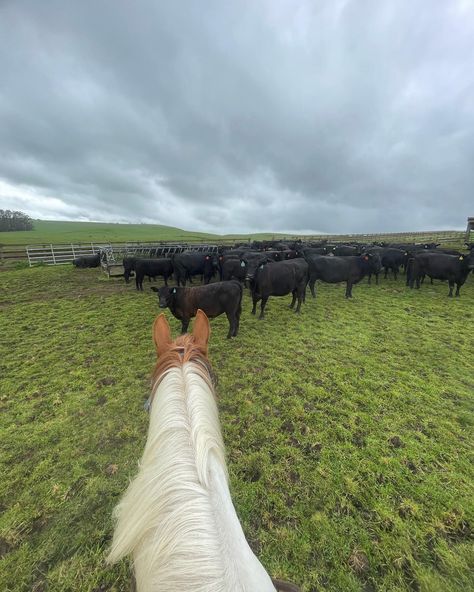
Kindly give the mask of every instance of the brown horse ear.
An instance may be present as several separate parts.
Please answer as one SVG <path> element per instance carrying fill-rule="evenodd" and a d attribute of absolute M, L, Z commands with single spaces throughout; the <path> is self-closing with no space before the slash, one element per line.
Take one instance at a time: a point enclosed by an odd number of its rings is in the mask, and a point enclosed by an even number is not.
<path fill-rule="evenodd" d="M 164 314 L 162 312 L 155 320 L 153 324 L 153 338 L 158 356 L 160 356 L 167 351 L 172 343 L 171 333 L 169 325 L 167 320 Z"/>
<path fill-rule="evenodd" d="M 206 353 L 210 334 L 210 326 L 208 318 L 204 312 L 200 309 L 198 309 L 195 322 L 194 321 L 193 331 L 192 335 L 193 335 L 195 343 Z"/>

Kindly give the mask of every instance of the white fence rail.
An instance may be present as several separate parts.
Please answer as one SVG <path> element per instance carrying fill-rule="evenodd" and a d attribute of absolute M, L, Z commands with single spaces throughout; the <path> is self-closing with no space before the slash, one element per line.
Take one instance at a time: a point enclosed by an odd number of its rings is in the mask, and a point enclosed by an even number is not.
<path fill-rule="evenodd" d="M 26 251 L 30 267 L 36 264 L 56 265 L 61 264 L 69 264 L 77 257 L 97 254 L 102 249 L 111 249 L 111 244 L 98 244 L 94 243 L 80 244 L 74 244 L 57 244 L 27 245 Z"/>
<path fill-rule="evenodd" d="M 123 243 L 119 244 L 103 243 L 90 243 L 74 244 L 53 244 L 31 245 L 25 247 L 30 267 L 36 264 L 56 265 L 63 264 L 69 264 L 76 258 L 81 256 L 94 255 L 102 251 L 103 255 L 101 263 L 104 269 L 109 265 L 120 265 L 124 256 L 159 257 L 164 257 L 187 250 L 217 252 L 218 247 L 214 244 L 152 243 Z"/>

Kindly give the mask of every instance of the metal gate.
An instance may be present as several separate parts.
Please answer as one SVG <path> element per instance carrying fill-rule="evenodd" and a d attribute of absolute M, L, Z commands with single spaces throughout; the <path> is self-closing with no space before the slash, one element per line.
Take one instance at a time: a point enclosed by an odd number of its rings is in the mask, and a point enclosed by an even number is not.
<path fill-rule="evenodd" d="M 26 251 L 30 267 L 36 264 L 56 265 L 61 264 L 69 264 L 77 257 L 89 255 L 94 255 L 105 249 L 111 249 L 111 245 L 106 243 L 104 244 L 89 243 L 85 244 L 74 244 L 52 244 L 32 245 L 26 246 Z"/>

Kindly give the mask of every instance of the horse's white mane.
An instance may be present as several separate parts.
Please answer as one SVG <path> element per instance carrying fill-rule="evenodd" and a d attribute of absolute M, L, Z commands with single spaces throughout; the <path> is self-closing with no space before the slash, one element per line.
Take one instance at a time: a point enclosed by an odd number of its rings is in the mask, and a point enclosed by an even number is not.
<path fill-rule="evenodd" d="M 223 441 L 221 434 L 217 407 L 212 390 L 203 376 L 202 368 L 196 362 L 187 362 L 180 366 L 167 370 L 153 394 L 148 437 L 138 473 L 114 512 L 117 522 L 108 562 L 112 563 L 129 554 L 133 555 L 138 592 L 263 592 L 274 590 L 268 575 L 248 547 L 233 507 L 228 490 Z"/>

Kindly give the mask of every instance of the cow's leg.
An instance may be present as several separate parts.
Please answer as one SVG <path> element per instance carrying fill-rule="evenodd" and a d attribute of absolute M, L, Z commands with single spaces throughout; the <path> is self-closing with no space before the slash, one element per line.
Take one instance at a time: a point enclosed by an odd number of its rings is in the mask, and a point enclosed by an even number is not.
<path fill-rule="evenodd" d="M 310 288 L 311 293 L 314 299 L 316 297 L 315 286 L 316 279 L 312 278 L 310 278 L 308 284 Z"/>
<path fill-rule="evenodd" d="M 142 283 L 143 279 L 142 277 L 138 275 L 138 272 L 136 275 L 136 290 L 139 291 L 140 291 L 140 284 Z"/>
<path fill-rule="evenodd" d="M 460 297 L 460 290 L 461 284 L 457 283 L 456 286 L 456 290 L 455 295 L 456 297 Z"/>
<path fill-rule="evenodd" d="M 186 333 L 187 332 L 190 320 L 190 318 L 183 318 L 182 321 L 182 334 Z"/>
<path fill-rule="evenodd" d="M 388 277 L 388 268 L 386 265 L 384 268 L 384 279 L 387 279 Z"/>
<path fill-rule="evenodd" d="M 165 286 L 168 286 L 168 275 L 165 274 L 163 275 Z"/>
<path fill-rule="evenodd" d="M 266 297 L 262 297 L 261 302 L 261 312 L 259 318 L 259 320 L 262 320 L 264 318 L 265 312 L 264 310 L 267 302 L 268 300 L 268 296 Z"/>
<path fill-rule="evenodd" d="M 257 304 L 260 299 L 259 295 L 258 297 L 255 293 L 253 295 L 252 293 L 253 307 L 251 312 L 254 316 L 256 313 L 256 308 Z"/>
<path fill-rule="evenodd" d="M 348 279 L 346 286 L 346 290 L 345 297 L 348 298 L 352 298 L 352 282 L 349 280 Z"/>
<path fill-rule="evenodd" d="M 226 314 L 229 324 L 229 328 L 227 336 L 227 339 L 229 339 L 233 336 L 234 332 L 235 316 L 234 314 L 230 312 L 226 312 Z"/>
<path fill-rule="evenodd" d="M 235 314 L 235 319 L 233 336 L 236 337 L 238 333 L 240 321 L 240 311 L 238 310 Z"/>
<path fill-rule="evenodd" d="M 399 268 L 396 266 L 394 267 L 393 268 L 394 279 L 397 280 L 398 272 L 399 272 Z"/>
<path fill-rule="evenodd" d="M 295 288 L 292 292 L 292 300 L 290 305 L 289 306 L 289 307 L 291 310 L 294 306 L 296 301 L 297 295 L 297 291 Z"/>
<path fill-rule="evenodd" d="M 379 285 L 379 273 L 377 273 L 375 274 L 376 280 L 376 285 Z"/>
<path fill-rule="evenodd" d="M 297 306 L 295 310 L 295 313 L 300 313 L 301 305 L 302 302 L 304 302 L 304 288 L 303 291 L 301 289 L 297 290 L 295 290 L 295 294 L 297 294 L 298 300 Z"/>
<path fill-rule="evenodd" d="M 371 275 L 373 274 L 369 273 L 368 276 L 368 285 L 371 285 Z"/>
<path fill-rule="evenodd" d="M 453 295 L 454 282 L 450 280 L 449 281 L 449 292 L 448 297 L 452 297 Z"/>

